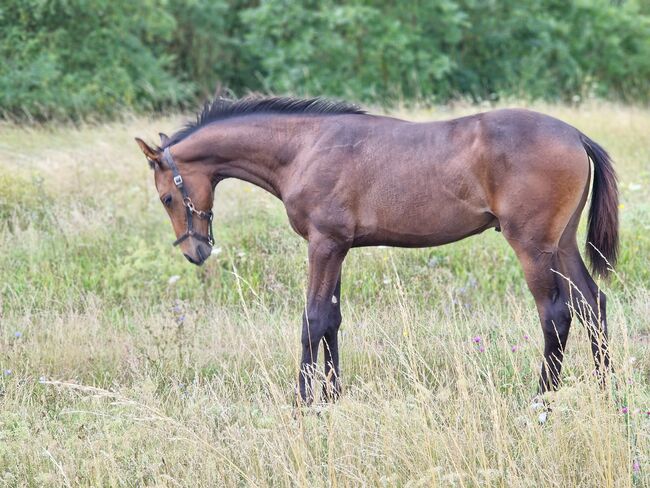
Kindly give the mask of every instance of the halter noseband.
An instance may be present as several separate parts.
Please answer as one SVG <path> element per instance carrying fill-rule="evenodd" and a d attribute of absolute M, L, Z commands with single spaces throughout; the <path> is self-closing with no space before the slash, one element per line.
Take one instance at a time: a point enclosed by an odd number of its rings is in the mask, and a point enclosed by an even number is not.
<path fill-rule="evenodd" d="M 168 147 L 163 150 L 163 160 L 171 170 L 173 175 L 173 180 L 175 185 L 181 193 L 183 199 L 183 203 L 186 209 L 186 232 L 173 243 L 175 247 L 190 237 L 200 240 L 212 246 L 214 244 L 212 227 L 213 215 L 213 211 L 204 211 L 196 209 L 184 185 L 184 182 L 172 157 Z M 208 221 L 209 234 L 206 236 L 193 230 L 193 215 L 196 215 L 199 219 Z"/>

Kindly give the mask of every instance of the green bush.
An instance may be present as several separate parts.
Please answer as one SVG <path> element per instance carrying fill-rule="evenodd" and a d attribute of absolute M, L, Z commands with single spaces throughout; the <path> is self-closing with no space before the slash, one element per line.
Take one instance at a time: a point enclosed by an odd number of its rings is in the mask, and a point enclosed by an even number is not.
<path fill-rule="evenodd" d="M 450 82 L 460 91 L 479 99 L 509 94 L 519 97 L 569 100 L 593 95 L 630 101 L 650 99 L 650 17 L 640 14 L 635 2 L 613 2 L 605 0 L 581 0 L 568 2 L 555 0 L 524 0 L 517 2 L 463 0 L 461 8 L 467 15 L 467 28 L 463 34 L 463 41 L 453 55 L 457 65 Z"/>
<path fill-rule="evenodd" d="M 388 12 L 375 2 L 336 2 L 332 0 L 307 2 L 288 2 L 281 0 L 264 1 L 259 7 L 244 11 L 242 17 L 247 27 L 247 45 L 255 47 L 261 69 L 256 73 L 265 90 L 283 92 L 324 93 L 373 101 L 399 97 L 420 98 L 436 94 L 436 84 L 443 83 L 454 67 L 446 49 L 460 40 L 464 16 L 452 1 L 434 2 L 423 14 L 425 18 L 404 19 L 399 8 L 391 8 Z"/>
<path fill-rule="evenodd" d="M 0 114 L 26 119 L 111 117 L 123 110 L 156 111 L 191 105 L 211 95 L 218 85 L 240 95 L 250 91 L 332 96 L 388 105 L 400 101 L 444 102 L 459 97 L 479 100 L 507 97 L 575 101 L 592 96 L 631 101 L 650 101 L 650 1 L 575 0 L 568 2 L 557 0 L 427 0 L 407 3 L 378 0 L 256 0 L 147 0 L 140 2 L 97 0 L 5 0 L 0 7 Z"/>
<path fill-rule="evenodd" d="M 175 21 L 159 1 L 97 0 L 5 0 L 0 8 L 0 30 L 3 34 L 0 46 L 0 108 L 5 114 L 35 119 L 88 117 L 92 115 L 111 116 L 125 109 L 154 110 L 187 102 L 192 95 L 191 87 L 179 81 L 171 72 L 171 58 L 161 47 L 170 40 L 175 28 Z"/>
<path fill-rule="evenodd" d="M 174 59 L 173 72 L 181 79 L 194 84 L 197 95 L 203 98 L 212 96 L 217 86 L 234 89 L 240 92 L 250 89 L 257 89 L 259 85 L 253 74 L 255 70 L 254 57 L 258 47 L 245 45 L 244 32 L 245 28 L 240 19 L 242 10 L 246 9 L 252 2 L 244 0 L 174 0 L 169 3 L 169 11 L 175 20 L 176 26 L 166 50 Z"/>
<path fill-rule="evenodd" d="M 268 91 L 319 93 L 390 102 L 396 98 L 444 101 L 461 96 L 477 100 L 513 96 L 530 98 L 567 99 L 594 95 L 627 100 L 650 100 L 650 17 L 641 14 L 636 3 L 613 4 L 605 0 L 588 1 L 528 0 L 519 1 L 431 0 L 408 5 L 375 0 L 344 2 L 335 1 L 289 2 L 285 0 L 266 0 L 257 7 L 245 10 L 241 16 L 247 28 L 247 44 L 259 56 L 256 77 Z"/>

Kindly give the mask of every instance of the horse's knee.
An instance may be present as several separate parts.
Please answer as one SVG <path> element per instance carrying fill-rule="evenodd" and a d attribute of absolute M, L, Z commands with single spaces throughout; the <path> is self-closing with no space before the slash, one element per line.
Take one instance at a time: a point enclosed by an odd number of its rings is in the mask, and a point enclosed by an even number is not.
<path fill-rule="evenodd" d="M 301 340 L 303 347 L 317 346 L 324 335 L 327 331 L 327 321 L 323 319 L 322 315 L 317 313 L 308 311 L 307 313 L 303 315 L 303 324 Z"/>
<path fill-rule="evenodd" d="M 309 307 L 303 315 L 302 343 L 303 347 L 316 347 L 323 337 L 337 334 L 342 321 L 342 316 L 338 299 L 333 299 L 330 301 L 317 303 Z"/>

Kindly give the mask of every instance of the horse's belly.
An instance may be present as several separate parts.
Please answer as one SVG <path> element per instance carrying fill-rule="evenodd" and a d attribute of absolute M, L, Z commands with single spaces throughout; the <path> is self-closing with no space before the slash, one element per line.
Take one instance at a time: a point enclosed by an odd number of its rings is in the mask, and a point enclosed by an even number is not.
<path fill-rule="evenodd" d="M 484 209 L 462 209 L 454 206 L 443 209 L 430 209 L 426 212 L 405 212 L 397 214 L 380 214 L 369 220 L 372 224 L 358 229 L 353 242 L 353 246 L 364 246 L 383 245 L 401 247 L 421 247 L 438 246 L 457 241 L 483 231 L 488 228 L 494 227 L 499 223 L 493 215 Z"/>

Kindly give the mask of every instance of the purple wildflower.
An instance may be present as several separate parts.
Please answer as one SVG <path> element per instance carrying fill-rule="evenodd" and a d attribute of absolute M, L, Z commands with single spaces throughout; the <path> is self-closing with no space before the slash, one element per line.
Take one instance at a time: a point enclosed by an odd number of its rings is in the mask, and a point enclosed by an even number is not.
<path fill-rule="evenodd" d="M 625 406 L 621 408 L 621 413 L 624 414 L 628 414 L 629 410 L 630 409 L 626 406 Z"/>
<path fill-rule="evenodd" d="M 633 472 L 636 474 L 640 472 L 640 465 L 639 461 L 635 459 L 633 462 Z"/>
<path fill-rule="evenodd" d="M 12 370 L 10 369 L 5 369 L 3 374 L 8 376 L 12 374 Z"/>
<path fill-rule="evenodd" d="M 478 344 L 482 342 L 482 338 L 479 336 L 475 336 L 472 340 L 473 343 Z"/>
<path fill-rule="evenodd" d="M 514 354 L 515 351 L 516 353 L 519 348 L 519 346 L 517 345 L 513 345 L 511 348 L 511 350 Z"/>
<path fill-rule="evenodd" d="M 483 353 L 485 350 L 485 348 L 482 344 L 478 349 L 479 352 Z"/>
<path fill-rule="evenodd" d="M 18 338 L 22 337 L 22 333 L 20 331 L 16 331 L 14 335 L 17 339 Z"/>
<path fill-rule="evenodd" d="M 530 338 L 529 337 L 526 333 L 523 337 L 525 341 L 529 341 Z"/>

